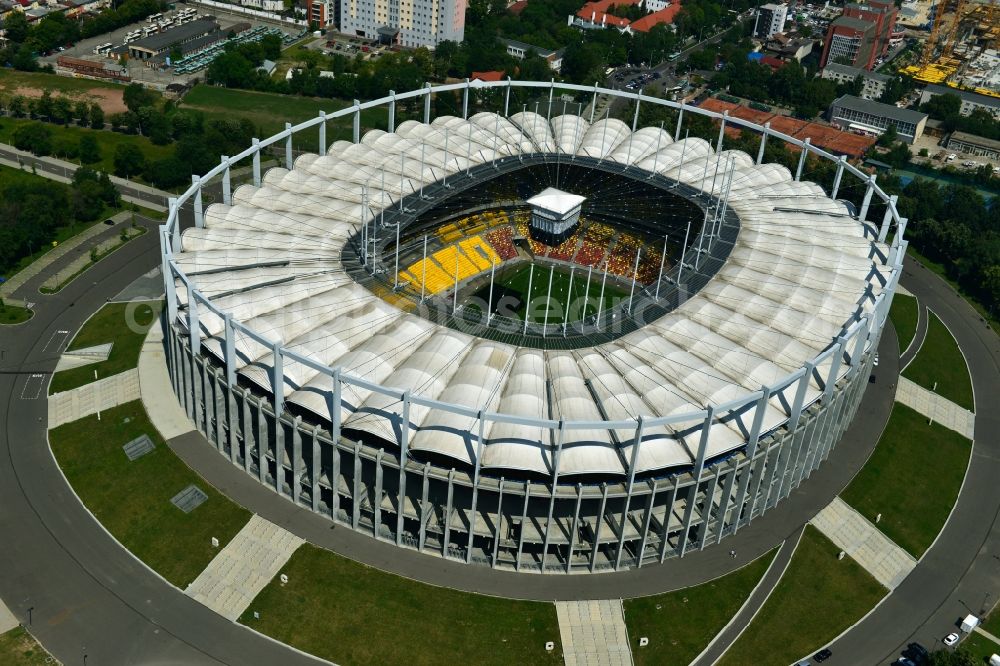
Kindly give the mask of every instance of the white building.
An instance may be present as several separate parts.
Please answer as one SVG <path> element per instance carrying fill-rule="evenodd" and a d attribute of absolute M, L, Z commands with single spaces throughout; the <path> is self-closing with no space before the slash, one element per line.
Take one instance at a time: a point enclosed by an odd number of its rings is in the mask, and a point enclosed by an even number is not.
<path fill-rule="evenodd" d="M 507 39 L 501 39 L 500 41 L 505 44 L 507 54 L 519 60 L 523 60 L 529 52 L 533 51 L 548 62 L 550 69 L 557 72 L 561 71 L 563 59 L 564 49 L 560 49 L 556 51 L 546 49 L 515 40 Z"/>
<path fill-rule="evenodd" d="M 283 0 L 240 0 L 240 4 L 241 6 L 264 11 L 273 12 L 281 12 L 284 8 Z"/>
<path fill-rule="evenodd" d="M 460 43 L 464 38 L 464 22 L 467 0 L 340 0 L 340 32 L 368 39 L 377 39 L 382 43 L 413 47 L 425 46 L 433 48 L 442 41 L 450 40 Z"/>
<path fill-rule="evenodd" d="M 787 15 L 787 6 L 783 4 L 766 4 L 761 6 L 758 10 L 754 31 L 754 35 L 760 39 L 768 39 L 776 33 L 783 31 L 784 25 Z"/>
<path fill-rule="evenodd" d="M 862 81 L 861 97 L 868 99 L 878 100 L 882 95 L 891 77 L 887 75 L 841 64 L 830 62 L 822 71 L 821 76 L 825 79 L 832 80 L 838 83 L 850 83 L 860 77 Z"/>

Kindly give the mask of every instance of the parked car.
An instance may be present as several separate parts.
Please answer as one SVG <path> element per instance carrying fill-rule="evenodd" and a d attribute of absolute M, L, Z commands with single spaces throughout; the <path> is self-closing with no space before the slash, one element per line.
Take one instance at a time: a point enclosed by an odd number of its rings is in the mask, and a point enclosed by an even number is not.
<path fill-rule="evenodd" d="M 824 662 L 832 656 L 832 651 L 828 649 L 824 648 L 815 654 L 812 658 L 817 662 Z"/>
<path fill-rule="evenodd" d="M 929 658 L 929 652 L 919 643 L 912 642 L 907 645 L 907 649 L 903 651 L 903 655 L 912 660 L 918 664 L 925 664 Z"/>
<path fill-rule="evenodd" d="M 959 640 L 959 633 L 952 632 L 947 635 L 943 640 L 944 644 L 949 647 L 954 646 Z"/>

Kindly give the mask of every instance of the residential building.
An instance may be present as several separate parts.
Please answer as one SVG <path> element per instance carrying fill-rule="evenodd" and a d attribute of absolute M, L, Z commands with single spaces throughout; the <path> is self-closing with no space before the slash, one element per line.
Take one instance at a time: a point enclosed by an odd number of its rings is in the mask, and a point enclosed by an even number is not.
<path fill-rule="evenodd" d="M 307 0 L 306 5 L 306 18 L 308 23 L 317 25 L 321 28 L 332 26 L 339 26 L 340 22 L 340 18 L 339 13 L 340 5 L 338 0 Z"/>
<path fill-rule="evenodd" d="M 519 60 L 523 60 L 530 51 L 533 51 L 548 62 L 550 69 L 556 72 L 560 72 L 563 60 L 564 49 L 553 51 L 515 40 L 507 39 L 501 39 L 500 41 L 505 44 L 507 54 Z"/>
<path fill-rule="evenodd" d="M 921 93 L 921 104 L 928 102 L 933 97 L 944 94 L 950 94 L 958 96 L 961 100 L 960 115 L 969 116 L 974 110 L 981 109 L 987 111 L 996 118 L 1000 119 L 1000 98 L 965 90 L 938 85 L 927 85 Z"/>
<path fill-rule="evenodd" d="M 462 42 L 464 38 L 464 25 L 467 0 L 340 0 L 340 31 L 349 35 L 407 47 L 417 47 L 424 46 L 433 48 L 442 41 Z"/>
<path fill-rule="evenodd" d="M 284 8 L 283 0 L 240 0 L 239 4 L 244 7 L 269 12 L 281 12 Z"/>
<path fill-rule="evenodd" d="M 842 15 L 831 22 L 827 31 L 821 63 L 824 67 L 829 63 L 838 63 L 870 70 L 876 66 L 878 59 L 888 53 L 891 41 L 895 38 L 895 23 L 899 11 L 891 0 L 870 0 L 864 4 L 853 3 L 846 5 Z"/>
<path fill-rule="evenodd" d="M 834 101 L 829 110 L 829 121 L 842 129 L 872 136 L 880 135 L 894 124 L 899 139 L 910 145 L 922 135 L 928 117 L 927 114 L 873 101 L 850 95 L 844 95 Z"/>
<path fill-rule="evenodd" d="M 784 25 L 787 15 L 787 5 L 783 4 L 765 4 L 758 8 L 754 32 L 754 36 L 760 39 L 769 39 L 776 33 L 783 32 Z"/>
<path fill-rule="evenodd" d="M 830 62 L 826 66 L 821 73 L 822 78 L 834 81 L 839 84 L 851 83 L 860 77 L 862 82 L 861 97 L 878 100 L 883 94 L 887 84 L 892 78 L 888 75 L 882 74 L 851 66 Z"/>
<path fill-rule="evenodd" d="M 800 62 L 813 51 L 816 41 L 809 38 L 803 38 L 795 34 L 775 33 L 765 44 L 764 51 L 769 54 L 785 62 L 795 59 Z"/>
<path fill-rule="evenodd" d="M 1000 160 L 1000 141 L 998 141 L 959 131 L 954 131 L 950 136 L 947 143 L 947 149 L 968 154 L 987 158 L 993 160 Z"/>

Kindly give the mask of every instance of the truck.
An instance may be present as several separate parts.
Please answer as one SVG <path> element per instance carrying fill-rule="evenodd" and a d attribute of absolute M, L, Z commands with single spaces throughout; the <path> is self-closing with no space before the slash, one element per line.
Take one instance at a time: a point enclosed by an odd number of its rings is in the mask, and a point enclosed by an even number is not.
<path fill-rule="evenodd" d="M 979 618 L 969 613 L 963 620 L 960 626 L 962 632 L 967 633 L 971 632 L 978 626 L 980 622 Z"/>

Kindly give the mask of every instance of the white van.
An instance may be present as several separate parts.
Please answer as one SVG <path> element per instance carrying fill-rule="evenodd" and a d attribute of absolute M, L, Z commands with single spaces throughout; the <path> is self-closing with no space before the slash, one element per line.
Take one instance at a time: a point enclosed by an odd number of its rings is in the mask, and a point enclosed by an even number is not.
<path fill-rule="evenodd" d="M 960 627 L 963 632 L 967 633 L 971 632 L 978 626 L 980 622 L 979 618 L 973 615 L 969 614 L 963 620 Z"/>

